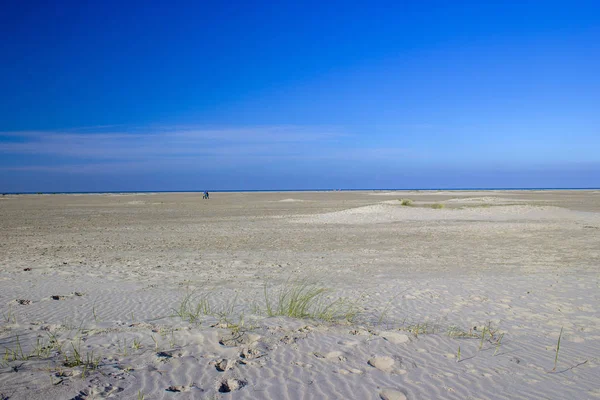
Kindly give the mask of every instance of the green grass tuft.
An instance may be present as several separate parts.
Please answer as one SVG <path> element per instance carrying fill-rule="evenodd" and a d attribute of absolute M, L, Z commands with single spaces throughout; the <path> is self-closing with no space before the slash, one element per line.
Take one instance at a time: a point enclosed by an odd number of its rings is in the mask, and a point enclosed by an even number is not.
<path fill-rule="evenodd" d="M 332 301 L 327 295 L 330 290 L 304 280 L 286 281 L 288 282 L 276 292 L 274 300 L 265 283 L 264 290 L 266 313 L 268 317 L 278 316 L 282 316 L 294 318 L 304 318 L 317 319 L 329 321 L 338 320 L 345 320 L 350 321 L 355 317 L 357 312 L 356 308 L 352 303 L 340 298 Z"/>
<path fill-rule="evenodd" d="M 192 293 L 187 293 L 179 305 L 178 309 L 174 310 L 176 315 L 182 319 L 187 320 L 191 323 L 200 322 L 200 317 L 203 315 L 212 315 L 211 305 L 208 300 L 208 296 L 204 295 L 195 297 Z"/>

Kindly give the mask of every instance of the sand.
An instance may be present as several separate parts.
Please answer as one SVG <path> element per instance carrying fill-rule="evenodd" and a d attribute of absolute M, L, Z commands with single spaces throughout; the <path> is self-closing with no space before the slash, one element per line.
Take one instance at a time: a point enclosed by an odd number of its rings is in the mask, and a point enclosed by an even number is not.
<path fill-rule="evenodd" d="M 211 200 L 202 200 L 201 193 L 104 195 L 7 195 L 0 198 L 0 399 L 90 399 L 95 398 L 150 399 L 224 398 L 247 399 L 600 399 L 600 199 L 598 191 L 385 192 L 211 193 Z M 266 315 L 265 291 L 273 306 L 282 288 L 291 288 L 301 280 L 329 289 L 321 299 L 323 305 L 340 299 L 333 319 Z M 399 198 L 413 199 L 413 207 L 400 206 Z M 187 297 L 188 313 L 180 312 Z"/>

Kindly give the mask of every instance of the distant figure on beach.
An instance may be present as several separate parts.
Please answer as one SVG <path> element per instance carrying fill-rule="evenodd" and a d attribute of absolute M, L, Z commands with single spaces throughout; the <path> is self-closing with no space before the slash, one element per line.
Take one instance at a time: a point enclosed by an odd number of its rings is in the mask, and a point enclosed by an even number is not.
<path fill-rule="evenodd" d="M 203 199 L 209 199 L 209 194 L 206 190 L 205 192 L 204 190 Z"/>

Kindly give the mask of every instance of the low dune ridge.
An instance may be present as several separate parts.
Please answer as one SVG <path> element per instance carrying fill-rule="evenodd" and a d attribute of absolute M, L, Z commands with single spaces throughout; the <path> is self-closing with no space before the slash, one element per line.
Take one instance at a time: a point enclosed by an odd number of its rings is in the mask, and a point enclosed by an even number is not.
<path fill-rule="evenodd" d="M 323 223 L 328 224 L 359 224 L 388 223 L 406 221 L 477 221 L 481 220 L 496 221 L 509 221 L 513 220 L 528 221 L 551 220 L 557 221 L 562 220 L 585 221 L 592 223 L 600 223 L 598 215 L 549 206 L 525 205 L 495 206 L 491 208 L 483 208 L 433 209 L 427 206 L 431 203 L 424 203 L 423 207 L 411 207 L 403 206 L 397 201 L 388 201 L 377 204 L 321 214 L 294 218 L 293 222 L 313 224 Z"/>
<path fill-rule="evenodd" d="M 527 200 L 518 199 L 514 198 L 506 198 L 490 196 L 485 196 L 483 197 L 477 197 L 455 198 L 446 200 L 447 203 L 465 203 L 469 204 L 473 203 L 482 204 L 499 204 L 521 202 L 527 202 Z"/>
<path fill-rule="evenodd" d="M 127 208 L 107 196 L 19 196 L 20 201 L 0 203 L 0 351 L 0 398 L 21 399 L 76 398 L 169 398 L 302 399 L 543 398 L 593 398 L 599 395 L 600 357 L 600 320 L 597 309 L 600 221 L 593 192 L 547 192 L 518 194 L 525 204 L 466 207 L 452 202 L 455 192 L 439 193 L 432 200 L 449 206 L 442 209 L 431 209 L 432 195 L 411 195 L 413 206 L 402 206 L 396 199 L 378 203 L 368 192 L 302 193 L 302 202 L 281 201 L 281 193 L 215 193 L 205 202 L 192 193 L 133 196 Z M 475 197 L 518 198 L 517 194 L 480 192 Z"/>

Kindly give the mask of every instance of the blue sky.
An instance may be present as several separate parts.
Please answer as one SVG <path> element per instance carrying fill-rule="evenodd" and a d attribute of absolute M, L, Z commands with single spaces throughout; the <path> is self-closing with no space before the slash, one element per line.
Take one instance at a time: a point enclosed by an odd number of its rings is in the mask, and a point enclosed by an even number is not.
<path fill-rule="evenodd" d="M 438 1 L 261 3 L 157 2 L 21 2 L 4 3 L 0 20 L 0 192 L 43 191 L 195 190 L 240 189 L 384 188 L 531 187 L 600 187 L 600 2 L 509 1 L 503 2 Z"/>

